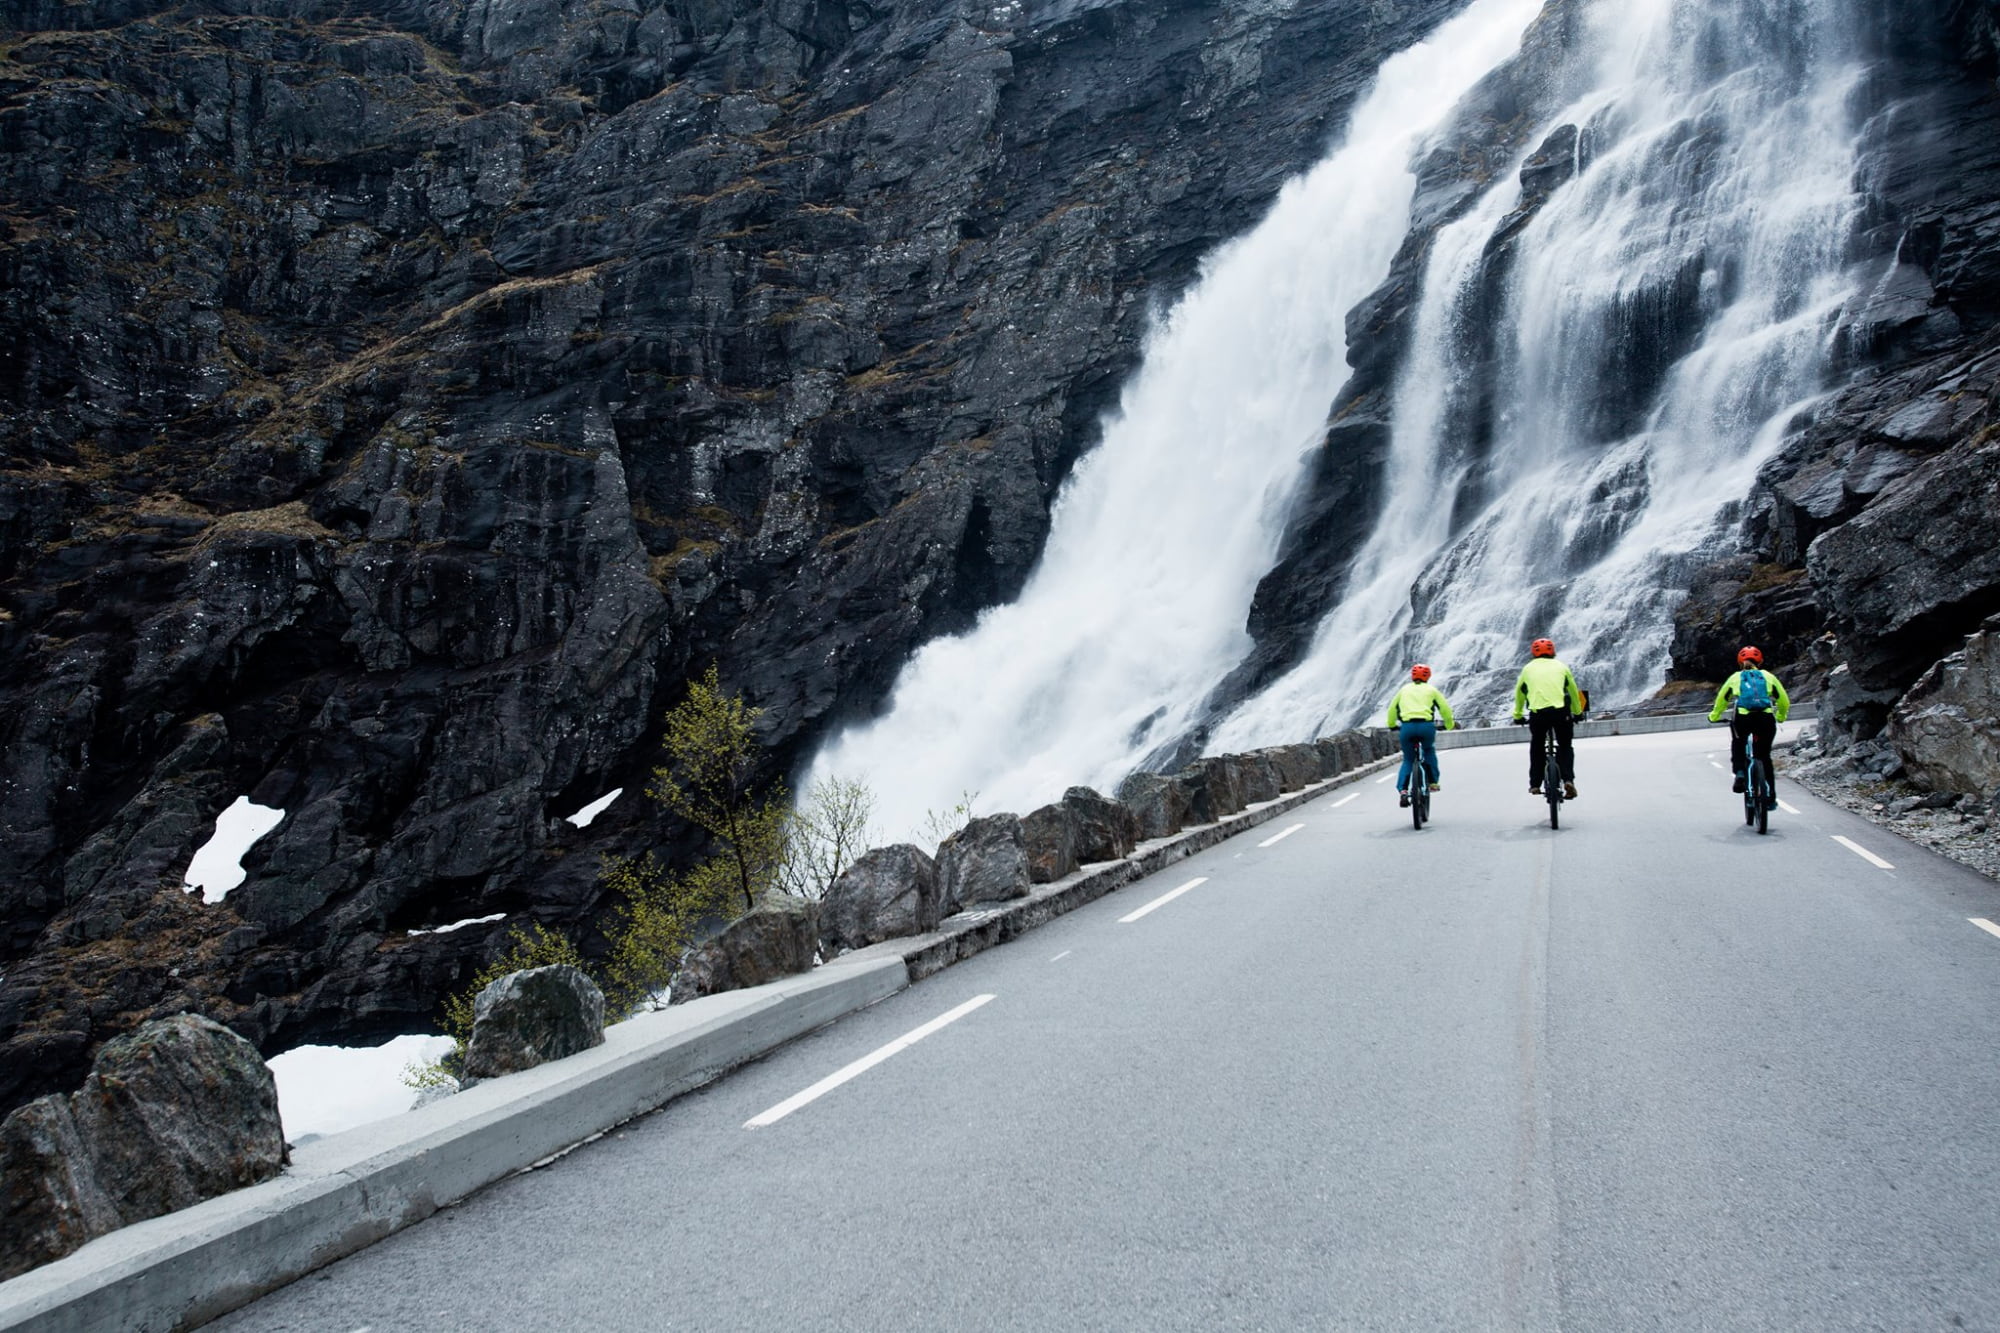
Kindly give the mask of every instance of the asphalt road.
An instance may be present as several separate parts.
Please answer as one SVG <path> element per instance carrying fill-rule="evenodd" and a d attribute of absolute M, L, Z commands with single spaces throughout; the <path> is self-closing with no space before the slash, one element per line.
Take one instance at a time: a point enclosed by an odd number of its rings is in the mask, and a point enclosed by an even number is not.
<path fill-rule="evenodd" d="M 1728 789 L 1719 730 L 1578 743 L 1581 797 L 1555 832 L 1526 789 L 1523 747 L 1450 751 L 1431 827 L 1415 833 L 1386 782 L 1349 787 L 845 1019 L 538 1171 L 516 1177 L 221 1321 L 227 1329 L 1575 1329 L 2000 1329 L 2000 939 L 1968 919 L 2000 920 L 2000 887 L 1785 784 L 1769 836 L 1749 832 Z M 990 999 L 771 1123 L 745 1128 L 831 1074 L 983 995 Z M 1198 876 L 1206 880 L 1132 920 L 1123 919 Z M 1893 864 L 1877 867 L 1835 834 Z"/>

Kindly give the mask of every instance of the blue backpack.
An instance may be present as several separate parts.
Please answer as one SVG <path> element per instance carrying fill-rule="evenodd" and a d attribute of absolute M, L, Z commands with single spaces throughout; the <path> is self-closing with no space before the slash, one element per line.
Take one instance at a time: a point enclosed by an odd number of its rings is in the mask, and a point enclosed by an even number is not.
<path fill-rule="evenodd" d="M 1762 670 L 1745 669 L 1739 673 L 1736 706 L 1739 711 L 1765 711 L 1771 709 L 1773 702 L 1767 676 Z"/>

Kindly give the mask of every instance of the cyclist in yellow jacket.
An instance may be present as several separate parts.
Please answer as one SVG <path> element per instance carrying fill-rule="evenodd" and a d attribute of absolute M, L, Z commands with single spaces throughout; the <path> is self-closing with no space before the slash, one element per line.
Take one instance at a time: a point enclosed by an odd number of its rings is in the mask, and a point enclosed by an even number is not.
<path fill-rule="evenodd" d="M 1754 755 L 1770 769 L 1771 749 L 1777 725 L 1788 718 L 1789 696 L 1775 674 L 1763 669 L 1763 655 L 1758 647 L 1746 645 L 1737 654 L 1739 670 L 1722 683 L 1709 716 L 1711 722 L 1721 721 L 1725 710 L 1735 707 L 1731 727 L 1731 765 L 1734 775 L 1733 791 L 1743 793 L 1747 786 L 1748 761 L 1746 741 L 1754 741 Z"/>
<path fill-rule="evenodd" d="M 1558 762 L 1563 781 L 1565 799 L 1576 800 L 1573 742 L 1573 719 L 1584 711 L 1583 698 L 1570 669 L 1557 658 L 1553 640 L 1538 637 L 1531 645 L 1531 661 L 1522 668 L 1514 693 L 1513 720 L 1517 725 L 1526 720 L 1530 728 L 1530 793 L 1539 797 L 1543 793 L 1541 752 L 1545 737 L 1552 728 L 1556 737 Z"/>
<path fill-rule="evenodd" d="M 1456 726 L 1452 711 L 1444 695 L 1429 683 L 1433 671 L 1426 664 L 1418 663 L 1411 668 L 1411 679 L 1400 688 L 1392 699 L 1387 712 L 1387 726 L 1398 731 L 1403 757 L 1397 785 L 1400 806 L 1410 805 L 1409 780 L 1420 753 L 1424 771 L 1431 792 L 1441 791 L 1440 772 L 1435 745 L 1439 720 L 1447 730 Z"/>

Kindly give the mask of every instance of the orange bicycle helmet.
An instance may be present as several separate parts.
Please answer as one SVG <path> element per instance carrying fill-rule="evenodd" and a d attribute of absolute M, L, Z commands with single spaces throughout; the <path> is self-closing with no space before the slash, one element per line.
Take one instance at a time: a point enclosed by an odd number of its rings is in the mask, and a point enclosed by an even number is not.
<path fill-rule="evenodd" d="M 1765 658 L 1758 647 L 1747 645 L 1739 649 L 1737 660 L 1739 666 L 1754 664 L 1761 667 Z"/>
<path fill-rule="evenodd" d="M 1552 640 L 1545 637 L 1534 640 L 1531 646 L 1531 657 L 1556 657 L 1556 649 Z"/>
<path fill-rule="evenodd" d="M 1419 663 L 1412 666 L 1410 673 L 1412 680 L 1419 682 L 1426 682 L 1431 678 L 1432 672 L 1430 667 L 1425 664 Z"/>

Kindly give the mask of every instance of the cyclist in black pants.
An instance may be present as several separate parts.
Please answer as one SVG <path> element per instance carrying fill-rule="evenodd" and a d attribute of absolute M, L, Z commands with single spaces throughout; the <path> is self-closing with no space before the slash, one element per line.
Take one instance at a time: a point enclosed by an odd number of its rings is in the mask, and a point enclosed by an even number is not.
<path fill-rule="evenodd" d="M 1771 749 L 1777 725 L 1787 719 L 1790 698 L 1775 674 L 1762 669 L 1763 655 L 1758 647 L 1745 645 L 1736 656 L 1740 668 L 1721 685 L 1708 719 L 1712 722 L 1721 721 L 1725 711 L 1734 705 L 1735 711 L 1731 726 L 1731 766 L 1734 776 L 1732 791 L 1742 794 L 1747 789 L 1748 749 L 1770 769 Z"/>
<path fill-rule="evenodd" d="M 1531 659 L 1519 675 L 1514 696 L 1513 720 L 1517 725 L 1526 719 L 1530 727 L 1530 794 L 1543 795 L 1541 751 L 1545 735 L 1552 728 L 1556 733 L 1558 766 L 1562 775 L 1565 799 L 1576 800 L 1573 742 L 1573 718 L 1584 711 L 1583 698 L 1570 669 L 1556 658 L 1555 644 L 1549 638 L 1538 638 L 1531 644 Z"/>

